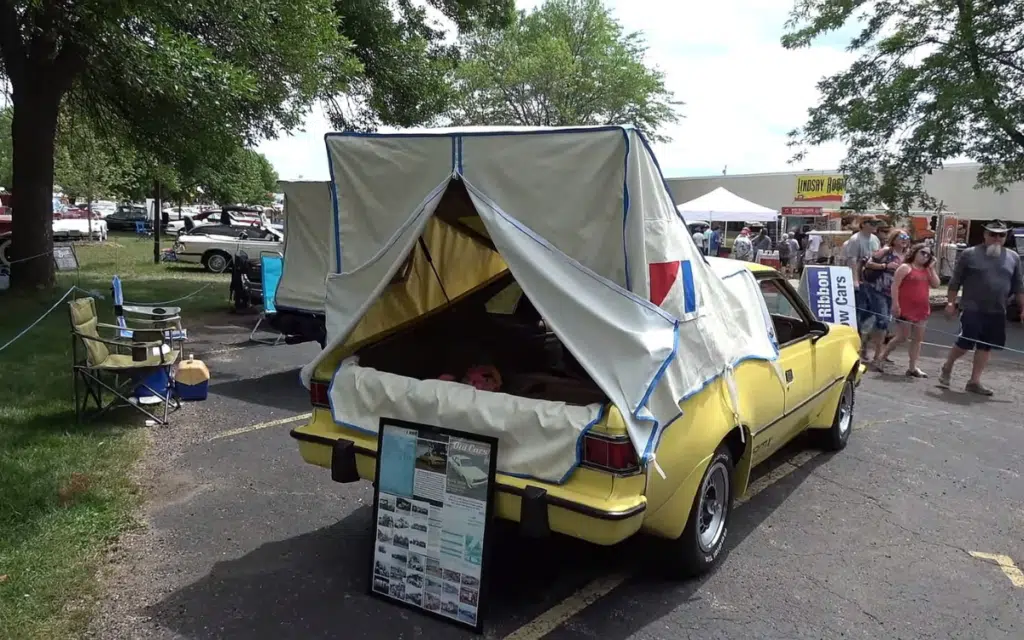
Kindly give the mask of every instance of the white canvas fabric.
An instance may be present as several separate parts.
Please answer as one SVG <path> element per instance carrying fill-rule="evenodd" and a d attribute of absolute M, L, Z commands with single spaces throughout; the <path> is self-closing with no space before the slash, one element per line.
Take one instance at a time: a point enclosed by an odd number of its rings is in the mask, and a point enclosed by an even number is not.
<path fill-rule="evenodd" d="M 326 181 L 282 182 L 278 184 L 285 198 L 284 207 L 285 232 L 283 272 L 276 294 L 276 306 L 320 313 L 325 313 L 325 280 L 328 273 L 334 270 L 336 264 L 334 222 L 331 183 Z"/>
<path fill-rule="evenodd" d="M 696 247 L 668 192 L 655 159 L 642 135 L 629 127 L 599 127 L 582 129 L 453 131 L 429 135 L 328 135 L 327 142 L 335 186 L 342 268 L 327 281 L 328 345 L 302 372 L 306 384 L 320 360 L 342 343 L 406 256 L 453 176 L 463 181 L 483 225 L 520 286 L 547 323 L 623 415 L 631 439 L 644 462 L 656 470 L 656 446 L 663 428 L 680 415 L 679 403 L 747 358 L 776 358 L 777 351 L 765 325 L 763 303 L 758 295 L 743 297 L 723 281 Z M 535 459 L 534 442 L 522 442 L 513 425 L 468 425 L 498 435 L 522 469 L 506 468 L 507 472 L 549 479 L 564 475 L 561 467 L 521 462 Z M 545 446 L 561 448 L 556 460 L 577 459 L 578 422 L 565 419 L 566 438 L 550 440 Z M 376 431 L 376 423 L 358 426 Z"/>
<path fill-rule="evenodd" d="M 775 221 L 779 215 L 778 211 L 756 204 L 734 194 L 723 187 L 719 187 L 695 199 L 679 205 L 678 210 L 688 223 L 702 222 L 766 222 Z"/>
<path fill-rule="evenodd" d="M 343 362 L 333 379 L 329 395 L 333 415 L 336 421 L 361 431 L 375 433 L 381 417 L 389 417 L 497 437 L 499 441 L 497 467 L 500 472 L 527 476 L 554 483 L 561 483 L 576 465 L 576 444 L 582 433 L 603 415 L 603 405 L 576 406 L 479 390 L 471 386 L 440 380 L 419 380 L 359 366 L 356 357 Z"/>

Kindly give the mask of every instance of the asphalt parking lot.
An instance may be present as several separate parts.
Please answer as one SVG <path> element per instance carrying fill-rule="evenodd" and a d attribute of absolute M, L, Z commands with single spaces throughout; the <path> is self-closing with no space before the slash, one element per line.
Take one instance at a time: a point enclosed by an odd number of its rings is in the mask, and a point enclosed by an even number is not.
<path fill-rule="evenodd" d="M 933 386 L 941 352 L 931 348 L 922 364 L 934 379 L 917 381 L 870 372 L 858 391 L 855 430 L 846 451 L 830 456 L 797 442 L 758 470 L 750 493 L 733 514 L 726 556 L 716 572 L 698 581 L 670 582 L 656 574 L 657 559 L 643 537 L 614 548 L 597 548 L 560 537 L 541 542 L 520 540 L 509 530 L 499 531 L 489 589 L 485 637 L 529 639 L 780 638 L 1024 638 L 1024 521 L 1024 405 L 1024 359 L 1007 353 L 995 361 L 988 382 L 1000 395 L 986 400 L 962 393 L 968 363 L 961 363 L 953 392 Z M 221 337 L 198 349 L 216 377 L 208 402 L 189 405 L 163 433 L 154 433 L 155 453 L 143 481 L 151 486 L 146 527 L 122 541 L 109 573 L 111 594 L 96 624 L 95 636 L 107 638 L 468 638 L 471 634 L 367 596 L 371 526 L 371 486 L 331 484 L 328 471 L 304 465 L 287 433 L 309 406 L 296 372 L 316 351 L 315 345 L 217 347 L 235 340 L 228 326 Z"/>

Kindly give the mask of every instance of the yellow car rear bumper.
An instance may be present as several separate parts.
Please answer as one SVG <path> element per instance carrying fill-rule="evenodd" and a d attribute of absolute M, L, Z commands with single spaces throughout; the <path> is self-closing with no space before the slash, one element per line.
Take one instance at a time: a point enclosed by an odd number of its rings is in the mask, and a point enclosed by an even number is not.
<path fill-rule="evenodd" d="M 540 536 L 554 532 L 602 545 L 616 544 L 628 538 L 641 529 L 647 509 L 647 501 L 643 495 L 612 496 L 600 497 L 570 490 L 563 486 L 498 474 L 495 489 L 495 509 L 497 517 L 519 523 L 525 535 Z M 347 483 L 362 479 L 373 481 L 376 471 L 376 439 L 358 434 L 337 434 L 318 432 L 314 422 L 292 430 L 291 436 L 298 441 L 300 453 L 306 462 L 330 469 L 334 480 Z"/>

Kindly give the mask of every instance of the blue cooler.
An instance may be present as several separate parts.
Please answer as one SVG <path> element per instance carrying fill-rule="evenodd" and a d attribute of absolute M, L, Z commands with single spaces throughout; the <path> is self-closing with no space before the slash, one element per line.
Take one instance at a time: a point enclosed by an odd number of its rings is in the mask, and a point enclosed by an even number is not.
<path fill-rule="evenodd" d="M 207 399 L 210 376 L 207 366 L 200 360 L 196 360 L 190 355 L 187 360 L 180 364 L 175 377 L 175 385 L 179 399 L 187 401 L 199 401 Z"/>
<path fill-rule="evenodd" d="M 138 380 L 140 384 L 134 391 L 134 395 L 139 404 L 154 404 L 162 402 L 161 398 L 153 394 L 150 389 L 166 394 L 170 384 L 169 367 L 158 367 L 150 374 Z"/>

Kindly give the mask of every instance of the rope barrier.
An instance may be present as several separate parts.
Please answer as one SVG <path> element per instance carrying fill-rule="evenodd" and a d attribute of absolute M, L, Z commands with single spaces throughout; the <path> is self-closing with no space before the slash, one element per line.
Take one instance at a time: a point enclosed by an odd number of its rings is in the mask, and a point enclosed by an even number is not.
<path fill-rule="evenodd" d="M 123 305 L 130 306 L 167 306 L 171 304 L 189 299 L 206 289 L 215 284 L 221 284 L 217 282 L 209 282 L 191 293 L 181 297 L 167 301 L 155 302 L 133 302 L 125 301 Z"/>
<path fill-rule="evenodd" d="M 29 332 L 51 313 L 75 291 L 79 287 L 71 286 L 57 302 L 56 302 L 45 312 L 33 322 L 7 342 L 2 346 L 0 346 L 1 353 Z"/>
<path fill-rule="evenodd" d="M 923 323 L 914 323 L 896 319 L 890 315 L 886 317 L 892 322 L 899 324 L 908 324 L 912 326 L 924 326 L 926 330 L 960 339 L 960 333 L 953 333 L 935 328 L 931 328 L 927 326 L 927 322 Z M 1024 350 L 1015 349 L 1010 347 L 1001 346 L 980 340 L 970 340 L 977 345 L 982 345 L 1008 352 L 1024 355 Z M 857 312 L 867 314 L 878 317 L 882 317 L 884 315 L 872 310 L 855 307 Z M 858 326 L 858 331 L 862 332 Z"/>
<path fill-rule="evenodd" d="M 52 249 L 49 251 L 32 256 L 24 258 L 20 258 L 16 260 L 11 260 L 6 264 L 11 265 L 21 263 L 52 255 L 53 251 Z"/>

